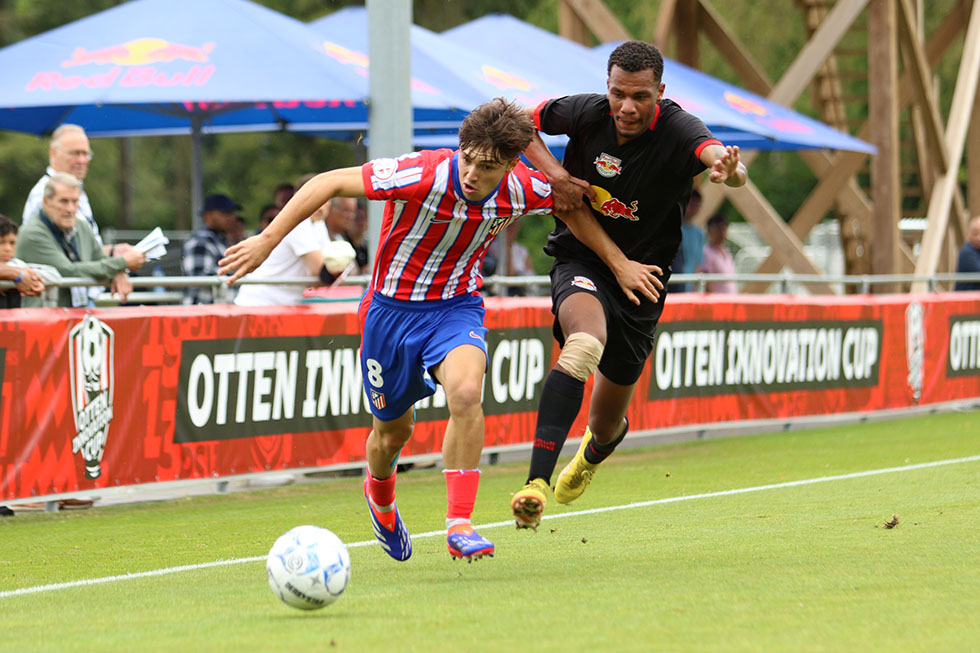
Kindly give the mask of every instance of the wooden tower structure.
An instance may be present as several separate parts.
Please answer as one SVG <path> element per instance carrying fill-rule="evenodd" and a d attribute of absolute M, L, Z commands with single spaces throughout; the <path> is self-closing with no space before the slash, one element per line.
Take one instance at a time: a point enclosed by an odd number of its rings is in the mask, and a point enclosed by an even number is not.
<path fill-rule="evenodd" d="M 654 33 L 631 35 L 602 0 L 559 0 L 559 32 L 565 37 L 588 45 L 592 34 L 601 42 L 637 38 L 653 41 L 668 56 L 699 69 L 701 43 L 708 43 L 722 55 L 744 88 L 789 107 L 808 89 L 822 121 L 876 145 L 878 154 L 811 150 L 797 152 L 819 181 L 792 216 L 780 216 L 751 180 L 743 189 L 710 184 L 702 187 L 703 205 L 696 220 L 704 221 L 727 197 L 773 251 L 756 271 L 772 273 L 784 267 L 801 274 L 821 274 L 821 270 L 806 256 L 802 243 L 814 226 L 830 212 L 839 220 L 848 274 L 913 274 L 921 276 L 954 271 L 957 253 L 965 238 L 969 216 L 980 214 L 980 102 L 976 102 L 980 67 L 980 0 L 955 0 L 937 27 L 926 34 L 922 9 L 926 0 L 794 0 L 807 30 L 807 40 L 778 81 L 771 80 L 709 0 L 661 0 Z M 965 34 L 950 109 L 944 123 L 933 75 L 952 44 Z M 898 222 L 903 215 L 925 216 L 925 229 L 916 248 L 902 239 Z M 924 281 L 909 285 L 875 286 L 875 292 L 926 291 Z M 814 292 L 835 292 L 829 283 L 810 287 Z M 745 290 L 761 292 L 767 285 L 758 283 Z"/>

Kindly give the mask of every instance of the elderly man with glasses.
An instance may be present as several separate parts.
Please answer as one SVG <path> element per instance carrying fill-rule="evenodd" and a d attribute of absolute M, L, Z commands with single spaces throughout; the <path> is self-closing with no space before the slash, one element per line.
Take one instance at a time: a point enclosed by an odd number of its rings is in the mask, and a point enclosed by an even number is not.
<path fill-rule="evenodd" d="M 37 216 L 42 207 L 44 189 L 49 179 L 56 173 L 68 173 L 83 183 L 93 156 L 86 133 L 82 127 L 74 124 L 65 123 L 56 128 L 52 134 L 49 149 L 49 164 L 45 173 L 38 181 L 29 193 L 23 212 L 22 225 L 25 226 Z M 124 256 L 132 249 L 131 245 L 123 243 L 112 245 L 104 244 L 98 225 L 95 220 L 89 200 L 83 185 L 78 202 L 77 217 L 86 221 L 90 226 L 96 240 L 107 256 Z M 104 291 L 101 287 L 89 288 L 89 296 L 94 300 Z M 114 278 L 112 291 L 120 292 L 126 289 L 123 287 L 116 288 L 117 282 Z"/>
<path fill-rule="evenodd" d="M 59 126 L 52 134 L 49 150 L 49 164 L 45 173 L 38 181 L 29 193 L 23 212 L 22 224 L 25 225 L 36 216 L 41 208 L 45 185 L 52 175 L 59 172 L 69 173 L 83 183 L 93 156 L 85 130 L 77 125 L 65 123 Z M 80 194 L 77 216 L 86 220 L 92 228 L 93 234 L 108 256 L 122 256 L 131 246 L 127 244 L 109 245 L 104 244 L 87 195 L 83 187 Z"/>

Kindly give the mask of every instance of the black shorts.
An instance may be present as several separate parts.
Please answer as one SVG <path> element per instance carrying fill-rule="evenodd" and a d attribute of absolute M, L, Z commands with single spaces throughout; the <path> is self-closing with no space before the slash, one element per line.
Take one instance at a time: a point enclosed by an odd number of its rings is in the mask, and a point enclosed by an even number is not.
<path fill-rule="evenodd" d="M 606 269 L 576 261 L 556 259 L 551 271 L 552 310 L 555 316 L 553 329 L 556 340 L 563 347 L 565 338 L 557 317 L 559 307 L 562 301 L 573 294 L 583 292 L 591 293 L 599 300 L 605 312 L 607 340 L 598 368 L 606 378 L 620 385 L 631 385 L 637 381 L 652 349 L 657 324 L 662 313 L 670 270 L 665 266 L 664 286 L 658 303 L 653 303 L 641 296 L 641 305 L 637 306 L 628 300 L 612 274 Z"/>

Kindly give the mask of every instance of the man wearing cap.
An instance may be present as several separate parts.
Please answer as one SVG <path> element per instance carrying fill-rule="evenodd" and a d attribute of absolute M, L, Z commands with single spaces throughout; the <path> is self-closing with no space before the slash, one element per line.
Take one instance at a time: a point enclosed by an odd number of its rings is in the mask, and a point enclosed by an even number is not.
<path fill-rule="evenodd" d="M 185 276 L 216 276 L 218 272 L 218 261 L 223 257 L 228 245 L 225 234 L 231 227 L 236 219 L 236 212 L 242 208 L 225 194 L 212 194 L 205 199 L 202 213 L 205 226 L 193 233 L 185 242 L 182 249 L 182 268 Z M 210 287 L 189 287 L 185 289 L 184 304 L 214 304 L 214 289 Z M 230 293 L 228 297 L 229 301 L 234 298 L 235 288 L 229 288 L 225 291 Z"/>

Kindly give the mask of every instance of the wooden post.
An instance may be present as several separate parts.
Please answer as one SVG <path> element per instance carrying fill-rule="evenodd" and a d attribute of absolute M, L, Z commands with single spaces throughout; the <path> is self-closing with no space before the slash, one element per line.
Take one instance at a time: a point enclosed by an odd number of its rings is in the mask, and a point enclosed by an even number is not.
<path fill-rule="evenodd" d="M 937 272 L 942 241 L 946 237 L 951 203 L 955 203 L 957 177 L 966 143 L 967 129 L 973 113 L 975 96 L 980 75 L 980 4 L 974 4 L 970 13 L 962 57 L 957 75 L 947 127 L 945 140 L 949 155 L 949 170 L 937 178 L 927 212 L 927 223 L 915 271 L 918 276 Z M 927 288 L 924 282 L 915 282 L 912 287 L 912 292 L 925 292 Z"/>
<path fill-rule="evenodd" d="M 980 103 L 974 99 L 967 143 L 967 212 L 970 217 L 980 215 Z"/>
<path fill-rule="evenodd" d="M 676 26 L 675 15 L 676 6 L 678 0 L 663 0 L 657 15 L 656 25 L 654 31 L 653 43 L 666 55 L 671 37 L 675 35 Z"/>
<path fill-rule="evenodd" d="M 874 238 L 872 242 L 872 272 L 876 274 L 895 274 L 898 269 L 898 221 L 901 211 L 901 193 L 899 164 L 900 148 L 898 124 L 898 80 L 897 65 L 898 57 L 896 0 L 872 0 L 869 4 L 868 24 L 869 114 L 871 141 L 878 149 L 877 156 L 872 159 L 871 170 L 872 194 L 872 218 Z M 875 285 L 873 291 L 881 293 L 894 292 L 898 289 L 892 284 Z"/>
<path fill-rule="evenodd" d="M 678 0 L 676 4 L 676 29 L 675 38 L 677 57 L 680 62 L 694 68 L 700 68 L 699 46 L 698 5 L 697 0 Z"/>
<path fill-rule="evenodd" d="M 569 0 L 559 0 L 558 15 L 559 31 L 559 35 L 567 39 L 584 45 L 591 46 L 589 31 L 584 21 L 581 19 Z"/>
<path fill-rule="evenodd" d="M 174 184 L 172 188 L 172 200 L 175 213 L 175 229 L 180 230 L 190 230 L 194 223 L 190 190 L 191 182 L 190 170 L 186 163 L 191 157 L 191 137 L 188 135 L 170 136 L 174 152 L 174 158 L 176 162 Z"/>
<path fill-rule="evenodd" d="M 119 164 L 119 183 L 118 187 L 119 197 L 119 212 L 117 225 L 119 229 L 129 229 L 133 212 L 132 191 L 132 143 L 130 138 L 119 138 L 118 142 Z"/>

